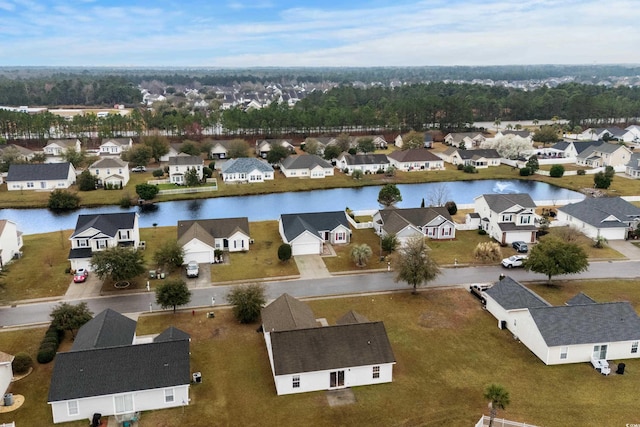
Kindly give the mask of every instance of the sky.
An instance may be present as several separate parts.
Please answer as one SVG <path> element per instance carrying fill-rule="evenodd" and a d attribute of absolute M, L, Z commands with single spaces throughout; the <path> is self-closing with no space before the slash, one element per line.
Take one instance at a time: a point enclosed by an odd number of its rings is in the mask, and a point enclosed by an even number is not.
<path fill-rule="evenodd" d="M 344 0 L 302 1 L 274 0 L 0 0 L 0 66 L 103 66 L 126 67 L 208 67 L 221 68 L 330 66 L 335 67 L 543 64 L 604 64 L 640 62 L 640 6 L 637 0 L 429 0 L 422 1 Z"/>

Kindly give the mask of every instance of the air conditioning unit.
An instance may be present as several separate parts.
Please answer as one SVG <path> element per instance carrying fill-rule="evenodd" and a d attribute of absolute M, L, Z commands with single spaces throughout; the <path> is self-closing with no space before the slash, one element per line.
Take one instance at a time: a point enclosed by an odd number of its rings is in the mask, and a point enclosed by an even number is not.
<path fill-rule="evenodd" d="M 254 244 L 254 239 L 250 239 L 249 242 L 250 244 Z"/>

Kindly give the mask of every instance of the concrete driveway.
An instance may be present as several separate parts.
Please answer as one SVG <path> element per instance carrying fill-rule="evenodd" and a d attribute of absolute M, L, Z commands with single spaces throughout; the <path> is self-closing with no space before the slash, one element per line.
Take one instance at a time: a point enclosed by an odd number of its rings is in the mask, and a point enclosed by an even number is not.
<path fill-rule="evenodd" d="M 607 244 L 613 249 L 619 252 L 629 259 L 632 260 L 640 260 L 640 248 L 635 245 L 630 241 L 624 240 L 610 240 Z"/>
<path fill-rule="evenodd" d="M 307 279 L 327 277 L 333 276 L 327 269 L 320 255 L 299 255 L 297 256 L 293 256 L 299 270 L 301 279 Z"/>
<path fill-rule="evenodd" d="M 89 298 L 99 296 L 103 283 L 94 272 L 90 272 L 84 283 L 73 283 L 73 276 L 71 276 L 71 282 L 62 300 L 73 300 Z"/>

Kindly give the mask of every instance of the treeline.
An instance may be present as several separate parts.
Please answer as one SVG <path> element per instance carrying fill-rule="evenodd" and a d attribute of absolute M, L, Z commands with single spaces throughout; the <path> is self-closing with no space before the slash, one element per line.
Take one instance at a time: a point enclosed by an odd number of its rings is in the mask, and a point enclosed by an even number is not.
<path fill-rule="evenodd" d="M 138 104 L 142 101 L 142 96 L 138 88 L 129 80 L 122 76 L 109 76 L 101 77 L 77 75 L 54 75 L 49 77 L 28 78 L 24 79 L 20 78 L 16 79 L 5 77 L 0 77 L 0 105 L 17 106 L 23 105 L 52 106 L 111 106 L 117 103 L 131 105 Z"/>

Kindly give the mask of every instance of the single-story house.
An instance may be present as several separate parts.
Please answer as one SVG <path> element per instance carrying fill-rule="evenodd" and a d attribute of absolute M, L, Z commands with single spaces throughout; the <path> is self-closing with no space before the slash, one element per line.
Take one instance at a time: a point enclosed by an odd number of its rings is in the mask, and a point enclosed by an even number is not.
<path fill-rule="evenodd" d="M 36 190 L 43 190 L 66 189 L 76 182 L 76 171 L 72 164 L 68 162 L 62 163 L 26 164 L 14 164 L 10 165 L 6 180 L 7 184 L 8 191 Z"/>
<path fill-rule="evenodd" d="M 110 185 L 114 188 L 122 188 L 128 184 L 130 177 L 128 163 L 114 157 L 107 157 L 98 160 L 89 166 L 90 173 L 98 179 L 97 185 L 102 187 Z"/>
<path fill-rule="evenodd" d="M 266 158 L 270 150 L 271 152 L 272 147 L 281 146 L 288 150 L 291 154 L 296 151 L 291 139 L 263 139 L 261 140 L 257 140 L 255 145 L 256 149 L 256 153 L 258 157 Z"/>
<path fill-rule="evenodd" d="M 494 139 L 500 138 L 508 135 L 512 135 L 517 136 L 526 140 L 530 143 L 533 142 L 533 133 L 527 130 L 510 130 L 506 129 L 508 130 L 500 130 L 495 134 Z"/>
<path fill-rule="evenodd" d="M 413 237 L 426 237 L 439 240 L 446 239 L 455 239 L 455 225 L 450 214 L 446 208 L 442 207 L 409 208 L 401 209 L 392 207 L 377 211 L 373 216 L 374 227 L 377 233 L 382 236 L 395 235 L 401 245 L 409 239 Z"/>
<path fill-rule="evenodd" d="M 91 258 L 94 251 L 99 251 L 118 246 L 138 248 L 140 243 L 140 237 L 138 221 L 139 215 L 134 212 L 124 212 L 122 213 L 114 213 L 79 215 L 77 221 L 75 229 L 69 239 L 71 243 L 69 258 L 72 270 L 83 268 L 91 271 Z"/>
<path fill-rule="evenodd" d="M 155 338 L 152 342 L 135 344 L 135 321 L 128 322 L 121 314 L 107 309 L 83 326 L 78 333 L 82 345 L 74 345 L 70 351 L 58 353 L 55 358 L 48 398 L 52 411 L 54 423 L 82 420 L 92 420 L 93 414 L 99 413 L 103 416 L 116 415 L 120 421 L 129 421 L 138 417 L 141 411 L 155 410 L 190 405 L 189 390 L 191 380 L 190 363 L 190 339 L 188 334 L 174 328 L 169 328 Z"/>
<path fill-rule="evenodd" d="M 471 149 L 481 146 L 479 145 L 487 139 L 482 133 L 474 132 L 466 132 L 464 133 L 450 133 L 445 136 L 444 140 L 445 144 L 458 148 L 464 144 L 464 149 Z"/>
<path fill-rule="evenodd" d="M 261 182 L 274 179 L 274 170 L 272 166 L 266 162 L 256 158 L 250 157 L 252 158 L 243 158 L 231 159 L 225 162 L 221 168 L 221 176 L 224 182 L 230 183 L 233 182 L 250 183 Z"/>
<path fill-rule="evenodd" d="M 320 157 L 316 155 L 292 155 L 280 161 L 280 171 L 288 178 L 323 178 L 334 175 L 334 169 L 333 165 Z"/>
<path fill-rule="evenodd" d="M 346 170 L 349 175 L 356 170 L 359 170 L 366 174 L 374 174 L 378 172 L 387 170 L 390 164 L 389 160 L 385 154 L 357 154 L 353 155 L 343 151 L 338 157 L 336 163 L 336 167 L 343 171 Z"/>
<path fill-rule="evenodd" d="M 331 244 L 346 244 L 350 242 L 351 234 L 350 224 L 345 211 L 334 211 L 330 212 L 303 213 L 291 214 L 281 214 L 279 221 L 279 231 L 283 242 L 291 245 L 293 256 L 313 254 L 322 254 L 325 241 Z"/>
<path fill-rule="evenodd" d="M 387 141 L 385 139 L 382 135 L 370 135 L 366 136 L 356 136 L 352 137 L 352 141 L 351 146 L 353 147 L 357 147 L 358 143 L 363 140 L 371 140 L 375 149 L 386 149 L 388 145 Z"/>
<path fill-rule="evenodd" d="M 77 152 L 81 152 L 81 141 L 75 137 L 70 139 L 58 139 L 48 140 L 47 145 L 43 148 L 44 154 L 48 157 L 60 157 L 64 155 L 68 150 L 74 150 Z"/>
<path fill-rule="evenodd" d="M 0 395 L 4 396 L 13 378 L 12 363 L 14 359 L 14 356 L 4 352 L 0 351 Z"/>
<path fill-rule="evenodd" d="M 262 309 L 262 327 L 277 394 L 282 395 L 323 390 L 330 390 L 392 382 L 395 359 L 383 322 L 370 322 L 363 316 L 354 312 L 345 313 L 334 326 L 319 326 L 311 309 L 305 304 L 287 294 L 284 294 Z"/>
<path fill-rule="evenodd" d="M 177 242 L 183 248 L 185 261 L 193 261 L 210 264 L 216 262 L 215 251 L 220 250 L 232 252 L 248 251 L 251 242 L 248 217 L 228 218 L 178 221 L 177 230 Z"/>
<path fill-rule="evenodd" d="M 440 170 L 444 169 L 444 161 L 430 151 L 423 149 L 409 149 L 405 150 L 397 150 L 387 155 L 391 165 L 399 170 L 406 171 L 435 170 Z"/>
<path fill-rule="evenodd" d="M 12 261 L 15 257 L 20 256 L 23 243 L 22 232 L 18 230 L 16 223 L 9 220 L 4 219 L 0 221 L 0 269 L 1 269 Z"/>
<path fill-rule="evenodd" d="M 224 159 L 229 157 L 228 154 L 232 144 L 233 140 L 216 140 L 212 141 L 212 145 L 208 155 L 212 159 Z"/>
<path fill-rule="evenodd" d="M 185 174 L 190 170 L 195 170 L 199 180 L 203 179 L 204 174 L 203 170 L 204 166 L 204 160 L 199 156 L 195 156 L 182 153 L 174 157 L 170 157 L 168 162 L 170 182 L 175 184 L 182 185 L 186 184 Z"/>
<path fill-rule="evenodd" d="M 104 138 L 101 143 L 99 147 L 99 155 L 104 156 L 114 156 L 118 157 L 124 152 L 128 150 L 132 147 L 133 142 L 131 138 Z"/>
<path fill-rule="evenodd" d="M 619 197 L 606 197 L 604 198 L 586 198 L 580 202 L 568 204 L 558 208 L 557 220 L 577 229 L 590 238 L 595 239 L 602 236 L 608 240 L 622 240 L 628 238 L 629 232 L 635 230 L 640 220 L 640 208 Z"/>
<path fill-rule="evenodd" d="M 174 157 L 178 155 L 181 151 L 180 151 L 182 144 L 183 143 L 170 143 L 169 145 L 168 152 L 164 155 L 159 158 L 160 162 L 168 162 L 170 157 Z"/>
<path fill-rule="evenodd" d="M 502 245 L 510 244 L 515 241 L 535 242 L 537 229 L 536 222 L 537 217 L 535 213 L 536 205 L 529 194 L 519 193 L 521 194 L 485 194 L 474 198 L 474 210 L 481 218 L 481 228 Z"/>
<path fill-rule="evenodd" d="M 8 144 L 0 147 L 0 156 L 9 155 L 20 161 L 27 162 L 31 160 L 35 156 L 36 152 L 34 151 L 16 144 Z"/>
<path fill-rule="evenodd" d="M 509 277 L 505 277 L 483 292 L 486 310 L 497 319 L 499 328 L 508 330 L 543 362 L 548 365 L 589 362 L 593 359 L 602 360 L 611 359 L 620 360 L 640 357 L 638 346 L 640 339 L 640 319 L 630 303 L 624 302 L 597 303 L 584 295 L 574 298 L 562 306 L 553 306 L 531 290 Z"/>
<path fill-rule="evenodd" d="M 626 174 L 633 178 L 640 178 L 640 153 L 633 153 L 629 161 L 626 166 L 625 171 Z"/>

